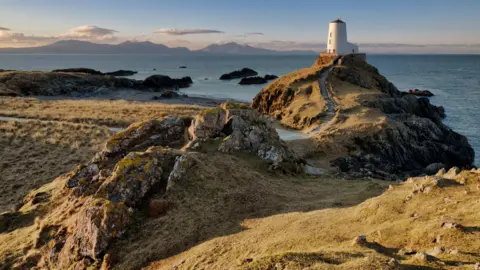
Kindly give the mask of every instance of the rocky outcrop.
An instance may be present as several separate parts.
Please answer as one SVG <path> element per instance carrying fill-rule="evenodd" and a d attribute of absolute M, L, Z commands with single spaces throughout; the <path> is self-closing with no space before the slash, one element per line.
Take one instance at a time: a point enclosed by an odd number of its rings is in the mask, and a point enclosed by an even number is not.
<path fill-rule="evenodd" d="M 119 70 L 111 72 L 108 72 L 104 73 L 93 69 L 87 68 L 69 68 L 67 69 L 57 69 L 52 71 L 52 72 L 63 73 L 79 73 L 91 75 L 98 75 L 119 76 L 131 76 L 136 74 L 139 72 L 128 70 Z"/>
<path fill-rule="evenodd" d="M 99 71 L 93 69 L 87 68 L 69 68 L 65 69 L 57 69 L 52 71 L 52 72 L 71 73 L 80 73 L 92 75 L 103 75 L 103 73 Z"/>
<path fill-rule="evenodd" d="M 268 82 L 265 78 L 256 76 L 257 77 L 248 77 L 242 78 L 240 82 L 238 83 L 241 85 L 251 85 L 260 84 L 264 84 Z"/>
<path fill-rule="evenodd" d="M 137 71 L 127 70 L 118 70 L 116 71 L 103 73 L 104 75 L 115 76 L 119 76 L 123 77 L 128 76 L 132 76 L 138 73 Z"/>
<path fill-rule="evenodd" d="M 122 88 L 137 88 L 141 87 L 141 82 L 124 78 L 116 78 L 111 76 L 95 75 L 89 75 L 81 73 L 32 72 L 6 72 L 0 74 L 0 84 L 4 84 L 10 91 L 23 96 L 38 95 L 52 96 L 57 95 L 63 95 L 92 93 L 101 88 L 113 89 Z"/>
<path fill-rule="evenodd" d="M 232 71 L 234 72 L 223 74 L 220 78 L 220 80 L 230 80 L 242 78 L 246 77 L 255 76 L 259 74 L 255 71 L 251 69 L 247 68 L 243 68 L 242 70 Z"/>
<path fill-rule="evenodd" d="M 184 94 L 179 94 L 178 92 L 170 90 L 166 90 L 168 91 L 164 91 L 160 96 L 156 96 L 152 97 L 152 100 L 157 100 L 168 99 L 184 97 L 188 97 L 188 95 Z"/>
<path fill-rule="evenodd" d="M 245 152 L 250 152 L 271 163 L 270 169 L 297 173 L 303 171 L 304 161 L 298 158 L 279 137 L 274 127 L 268 118 L 263 117 L 253 110 L 243 105 L 232 103 L 225 103 L 219 108 L 208 110 L 196 117 L 189 130 L 190 137 L 193 139 L 189 144 L 188 149 L 208 151 L 214 150 L 226 153 Z"/>
<path fill-rule="evenodd" d="M 173 79 L 167 76 L 158 75 L 154 75 L 142 81 L 125 78 L 117 78 L 113 76 L 95 75 L 90 75 L 86 73 L 71 72 L 6 72 L 0 73 L 0 94 L 12 96 L 15 95 L 25 96 L 40 95 L 46 96 L 67 95 L 81 96 L 97 94 L 98 89 L 113 91 L 119 89 L 132 89 L 146 91 L 162 91 L 187 87 L 193 83 L 191 77 L 186 77 L 179 79 Z"/>
<path fill-rule="evenodd" d="M 189 77 L 185 77 L 178 79 L 173 79 L 168 76 L 162 75 L 152 75 L 144 80 L 143 85 L 147 87 L 150 87 L 156 89 L 169 89 L 174 88 L 172 89 L 184 88 L 189 87 L 193 82 L 191 78 Z"/>
<path fill-rule="evenodd" d="M 427 98 L 403 94 L 374 67 L 355 55 L 349 55 L 336 60 L 339 64 L 330 68 L 324 67 L 305 69 L 289 74 L 277 80 L 264 89 L 254 98 L 252 106 L 261 113 L 272 115 L 287 127 L 301 129 L 317 125 L 317 133 L 312 139 L 313 150 L 306 149 L 304 154 L 311 159 L 328 159 L 334 167 L 353 177 L 372 177 L 388 179 L 397 179 L 412 175 L 417 175 L 431 171 L 428 166 L 435 163 L 442 163 L 447 169 L 453 166 L 465 168 L 471 167 L 474 159 L 474 153 L 466 137 L 453 131 L 442 123 L 445 113 L 444 108 L 432 105 Z M 330 119 L 322 117 L 325 110 L 318 106 L 320 99 L 316 104 L 311 96 L 320 90 L 317 83 L 322 72 L 329 72 L 325 84 L 336 111 L 336 116 Z"/>
<path fill-rule="evenodd" d="M 272 170 L 288 173 L 303 172 L 303 161 L 296 156 L 279 137 L 269 120 L 243 104 L 227 103 L 219 107 L 202 112 L 193 119 L 185 118 L 172 118 L 146 121 L 132 125 L 126 130 L 117 134 L 108 140 L 103 149 L 89 163 L 79 166 L 65 177 L 65 189 L 69 197 L 68 201 L 75 205 L 75 214 L 69 218 L 71 227 L 60 235 L 55 237 L 47 248 L 55 247 L 49 251 L 49 260 L 56 268 L 63 269 L 75 264 L 87 268 L 96 262 L 100 262 L 112 242 L 126 232 L 134 220 L 135 213 L 141 212 L 144 206 L 148 204 L 148 215 L 155 217 L 165 214 L 170 204 L 165 198 L 171 188 L 187 181 L 186 174 L 191 172 L 196 164 L 198 152 L 231 154 L 243 152 L 252 154 L 266 161 Z"/>

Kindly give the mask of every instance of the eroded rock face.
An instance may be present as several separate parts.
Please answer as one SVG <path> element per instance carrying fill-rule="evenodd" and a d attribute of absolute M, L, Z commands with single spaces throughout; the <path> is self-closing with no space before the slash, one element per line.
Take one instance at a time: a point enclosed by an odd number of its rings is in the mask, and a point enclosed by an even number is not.
<path fill-rule="evenodd" d="M 157 147 L 153 147 L 144 152 L 131 152 L 125 157 L 116 163 L 110 177 L 105 180 L 97 191 L 96 195 L 103 197 L 115 203 L 123 203 L 130 206 L 134 206 L 138 204 L 150 190 L 154 187 L 160 191 L 164 191 L 167 185 L 168 176 L 175 163 L 175 158 L 182 154 L 179 151 Z"/>
<path fill-rule="evenodd" d="M 67 182 L 67 187 L 74 190 L 74 194 L 78 196 L 91 195 L 97 191 L 98 187 L 111 176 L 114 170 L 135 165 L 137 170 L 142 170 L 137 167 L 144 164 L 143 161 L 147 160 L 151 160 L 162 152 L 162 150 L 156 152 L 149 148 L 153 146 L 176 147 L 180 147 L 187 143 L 188 139 L 187 135 L 187 129 L 191 119 L 185 118 L 168 118 L 161 120 L 151 120 L 133 124 L 126 130 L 115 135 L 107 141 L 102 151 L 96 154 L 90 163 L 78 167 L 71 173 Z M 121 163 L 117 169 L 115 166 L 119 161 Z M 147 152 L 142 154 L 145 150 Z"/>
<path fill-rule="evenodd" d="M 226 118 L 226 112 L 221 108 L 217 107 L 215 108 L 209 109 L 197 115 L 194 119 L 191 126 L 189 128 L 189 135 L 193 140 L 197 139 L 204 139 L 208 138 L 217 137 L 224 127 Z"/>
<path fill-rule="evenodd" d="M 66 240 L 66 247 L 77 251 L 79 255 L 96 259 L 104 252 L 113 238 L 121 236 L 125 231 L 130 221 L 131 210 L 123 204 L 117 204 L 107 200 L 96 199 L 91 201 L 87 201 L 85 206 L 79 214 L 75 226 L 76 229 L 70 239 Z"/>
<path fill-rule="evenodd" d="M 185 154 L 181 151 L 169 148 L 167 146 L 178 146 L 186 143 L 186 132 L 190 120 L 182 118 L 168 118 L 163 120 L 154 120 L 142 122 L 131 126 L 124 132 L 118 134 L 108 141 L 103 151 L 99 152 L 90 163 L 80 166 L 69 175 L 66 181 L 66 189 L 70 192 L 71 200 L 82 206 L 75 217 L 73 228 L 62 240 L 58 240 L 58 250 L 53 251 L 52 259 L 59 268 L 69 267 L 77 262 L 82 262 L 87 267 L 96 260 L 101 259 L 111 242 L 125 232 L 132 220 L 132 215 L 138 208 L 143 201 L 153 194 L 160 196 L 166 191 L 169 178 L 178 157 Z"/>

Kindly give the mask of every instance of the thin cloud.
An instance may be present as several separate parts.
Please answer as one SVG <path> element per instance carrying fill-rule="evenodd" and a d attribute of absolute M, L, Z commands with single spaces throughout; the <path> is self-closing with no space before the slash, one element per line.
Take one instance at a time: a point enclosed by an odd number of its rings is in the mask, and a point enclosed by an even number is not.
<path fill-rule="evenodd" d="M 175 29 L 163 28 L 152 32 L 155 34 L 161 34 L 177 36 L 185 35 L 202 34 L 223 34 L 224 32 L 219 30 L 207 29 Z"/>
<path fill-rule="evenodd" d="M 43 36 L 26 35 L 22 33 L 16 33 L 2 32 L 4 33 L 0 33 L 0 42 L 9 42 L 19 44 L 36 44 L 39 42 L 45 42 L 57 40 L 56 39 L 55 37 Z"/>
<path fill-rule="evenodd" d="M 252 36 L 264 36 L 264 33 L 258 32 L 246 32 L 248 33 L 239 34 L 234 36 L 234 37 L 245 38 Z"/>
<path fill-rule="evenodd" d="M 11 31 L 11 29 L 3 27 L 0 27 L 0 31 Z"/>
<path fill-rule="evenodd" d="M 66 33 L 58 36 L 59 38 L 70 39 L 93 40 L 97 40 L 101 41 L 106 40 L 112 40 L 116 39 L 115 35 L 118 31 L 110 29 L 100 27 L 93 25 L 84 25 L 71 29 Z"/>

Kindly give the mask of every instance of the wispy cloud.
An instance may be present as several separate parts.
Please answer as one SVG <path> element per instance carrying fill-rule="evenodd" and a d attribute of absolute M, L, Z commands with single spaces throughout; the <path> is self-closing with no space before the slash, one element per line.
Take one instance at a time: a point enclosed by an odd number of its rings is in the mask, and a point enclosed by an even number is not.
<path fill-rule="evenodd" d="M 66 33 L 58 36 L 61 38 L 75 39 L 88 40 L 113 40 L 116 38 L 115 35 L 118 31 L 110 29 L 100 27 L 93 25 L 84 25 L 71 29 Z"/>
<path fill-rule="evenodd" d="M 264 33 L 258 32 L 246 32 L 248 33 L 239 34 L 234 36 L 234 37 L 238 37 L 245 38 L 253 36 L 264 36 Z"/>
<path fill-rule="evenodd" d="M 22 33 L 14 33 L 16 32 L 11 33 L 6 31 L 0 31 L 0 44 L 14 45 L 19 46 L 35 46 L 50 42 L 57 40 L 55 37 L 42 36 L 26 35 Z"/>
<path fill-rule="evenodd" d="M 109 42 L 115 40 L 117 31 L 92 25 L 84 25 L 86 26 L 81 26 L 68 30 L 66 33 L 54 36 L 47 36 L 27 35 L 23 33 L 13 32 L 9 29 L 5 28 L 0 28 L 0 46 L 12 46 L 16 47 L 31 46 L 38 46 L 64 39 L 70 39 L 101 42 Z"/>
<path fill-rule="evenodd" d="M 157 34 L 162 34 L 178 36 L 184 35 L 203 34 L 223 34 L 224 32 L 219 30 L 207 29 L 175 29 L 164 28 L 156 30 L 152 33 Z"/>

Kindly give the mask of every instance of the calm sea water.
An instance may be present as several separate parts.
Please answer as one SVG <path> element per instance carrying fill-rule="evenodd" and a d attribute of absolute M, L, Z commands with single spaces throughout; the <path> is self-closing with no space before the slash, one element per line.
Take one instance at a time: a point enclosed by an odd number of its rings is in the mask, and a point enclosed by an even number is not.
<path fill-rule="evenodd" d="M 283 75 L 295 70 L 310 66 L 317 56 L 190 56 L 186 57 L 172 56 L 142 55 L 0 55 L 0 69 L 36 70 L 45 71 L 59 68 L 80 67 L 88 67 L 103 71 L 112 71 L 120 69 L 126 69 L 135 70 L 140 72 L 132 78 L 141 79 L 153 74 L 164 74 L 174 77 L 191 76 L 194 81 L 193 86 L 182 91 L 190 95 L 205 96 L 221 98 L 230 98 L 249 101 L 261 90 L 261 86 L 239 86 L 237 81 L 224 82 L 217 79 L 224 73 L 245 67 L 256 69 L 261 75 L 268 74 Z M 477 121 L 480 117 L 480 55 L 368 55 L 368 61 L 375 66 L 402 91 L 414 88 L 431 90 L 436 96 L 431 98 L 432 103 L 446 107 L 447 116 L 445 123 L 458 132 L 467 136 L 476 151 L 480 153 L 480 126 Z M 183 65 L 187 65 L 188 69 L 178 69 Z"/>

